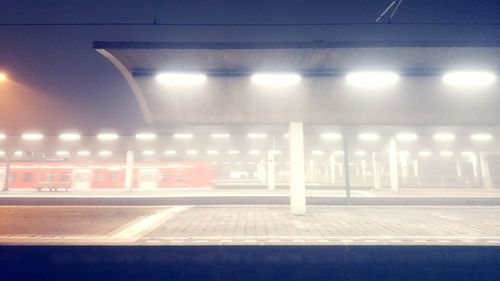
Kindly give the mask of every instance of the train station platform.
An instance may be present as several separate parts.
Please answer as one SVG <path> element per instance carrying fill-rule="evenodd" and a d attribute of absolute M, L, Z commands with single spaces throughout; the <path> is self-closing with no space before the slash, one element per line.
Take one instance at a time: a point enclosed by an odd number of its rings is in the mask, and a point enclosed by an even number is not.
<path fill-rule="evenodd" d="M 264 206 L 252 205 L 214 206 L 205 205 L 184 205 L 180 206 L 0 206 L 0 244 L 113 245 L 500 245 L 500 206 L 311 206 L 305 215 L 291 215 L 287 206 L 271 205 Z"/>
<path fill-rule="evenodd" d="M 158 190 L 136 190 L 130 191 L 111 189 L 93 190 L 75 190 L 54 192 L 30 190 L 13 190 L 0 192 L 0 205 L 50 205 L 54 204 L 61 205 L 238 205 L 242 204 L 253 205 L 286 205 L 290 203 L 290 198 L 289 190 L 283 186 L 278 186 L 276 190 L 268 190 L 264 188 L 250 187 L 243 188 L 227 186 L 223 188 L 173 188 Z M 373 189 L 352 190 L 350 200 L 347 199 L 345 190 L 314 187 L 306 190 L 307 205 L 345 205 L 349 203 L 353 205 L 500 205 L 500 189 L 467 188 L 401 189 L 396 193 L 386 189 L 377 190 Z"/>

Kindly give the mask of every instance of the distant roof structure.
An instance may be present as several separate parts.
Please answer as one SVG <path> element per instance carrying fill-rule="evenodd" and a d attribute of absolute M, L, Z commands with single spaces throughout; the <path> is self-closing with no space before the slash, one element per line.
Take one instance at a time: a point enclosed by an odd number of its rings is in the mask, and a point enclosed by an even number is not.
<path fill-rule="evenodd" d="M 94 42 L 94 48 L 112 62 L 124 76 L 136 97 L 147 123 L 159 124 L 277 124 L 300 121 L 312 124 L 357 125 L 492 125 L 500 123 L 500 93 L 499 83 L 484 89 L 464 91 L 447 87 L 441 83 L 441 74 L 449 70 L 462 69 L 486 69 L 498 72 L 500 63 L 500 41 L 452 42 L 427 41 L 321 42 L 249 43 L 219 43 L 121 42 L 100 42 Z M 402 75 L 401 81 L 394 87 L 382 90 L 354 89 L 345 84 L 344 75 L 352 70 L 394 70 Z M 303 74 L 301 85 L 281 89 L 260 87 L 251 83 L 248 75 L 261 71 L 288 71 Z M 210 77 L 205 84 L 188 89 L 160 86 L 155 79 L 156 74 L 165 71 L 193 71 L 205 73 Z"/>

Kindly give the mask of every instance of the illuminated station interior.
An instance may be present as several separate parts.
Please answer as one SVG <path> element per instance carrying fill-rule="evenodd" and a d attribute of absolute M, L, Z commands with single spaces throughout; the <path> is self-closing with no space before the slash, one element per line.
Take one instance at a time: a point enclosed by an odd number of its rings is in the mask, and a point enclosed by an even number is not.
<path fill-rule="evenodd" d="M 339 47 L 328 43 L 276 44 L 132 42 L 94 42 L 94 49 L 112 64 L 125 80 L 135 97 L 144 119 L 144 125 L 126 130 L 114 128 L 71 128 L 56 131 L 30 130 L 19 132 L 2 132 L 0 143 L 3 166 L 0 175 L 3 190 L 119 190 L 126 191 L 192 189 L 226 189 L 236 195 L 247 188 L 268 192 L 286 190 L 290 195 L 292 214 L 305 213 L 306 192 L 310 190 L 351 191 L 360 191 L 375 197 L 378 191 L 397 195 L 407 190 L 423 194 L 430 190 L 440 190 L 447 195 L 484 191 L 493 196 L 500 183 L 500 142 L 498 81 L 495 66 L 500 65 L 498 48 L 461 46 L 442 48 L 436 46 L 412 48 L 391 46 L 380 48 Z M 7 73 L 2 82 L 10 82 Z"/>

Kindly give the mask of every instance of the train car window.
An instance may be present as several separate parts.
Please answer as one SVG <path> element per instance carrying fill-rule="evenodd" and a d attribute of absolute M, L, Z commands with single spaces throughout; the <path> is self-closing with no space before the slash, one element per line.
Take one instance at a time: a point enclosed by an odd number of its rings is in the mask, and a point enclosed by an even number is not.
<path fill-rule="evenodd" d="M 185 174 L 181 171 L 177 171 L 176 174 L 176 180 L 179 182 L 185 182 L 186 180 Z"/>
<path fill-rule="evenodd" d="M 60 176 L 61 183 L 62 182 L 69 182 L 70 180 L 70 175 L 67 173 L 62 173 Z"/>
<path fill-rule="evenodd" d="M 23 175 L 23 181 L 26 182 L 32 182 L 33 173 L 31 172 L 25 172 Z"/>
<path fill-rule="evenodd" d="M 9 173 L 8 178 L 8 182 L 15 182 L 16 180 L 16 173 Z"/>
<path fill-rule="evenodd" d="M 54 174 L 52 173 L 46 173 L 45 177 L 45 181 L 48 182 L 53 182 L 54 180 Z"/>
<path fill-rule="evenodd" d="M 104 174 L 102 173 L 96 173 L 96 177 L 95 178 L 97 182 L 103 182 L 104 180 Z"/>
<path fill-rule="evenodd" d="M 163 182 L 168 182 L 169 180 L 169 174 L 168 172 L 165 172 L 161 173 L 160 177 L 161 177 L 160 181 Z"/>
<path fill-rule="evenodd" d="M 118 182 L 119 180 L 119 174 L 117 173 L 111 173 L 111 182 Z"/>

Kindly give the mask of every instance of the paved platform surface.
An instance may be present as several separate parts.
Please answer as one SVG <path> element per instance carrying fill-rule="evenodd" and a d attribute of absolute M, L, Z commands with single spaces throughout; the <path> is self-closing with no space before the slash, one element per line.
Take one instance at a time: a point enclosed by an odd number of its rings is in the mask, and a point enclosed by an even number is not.
<path fill-rule="evenodd" d="M 83 245 L 87 244 L 152 245 L 500 245 L 500 207 L 354 207 L 315 206 L 308 208 L 307 214 L 303 216 L 291 215 L 288 208 L 283 206 L 172 206 L 138 207 L 38 207 L 22 206 L 16 207 L 2 206 L 0 210 L 0 244 L 52 244 Z"/>

